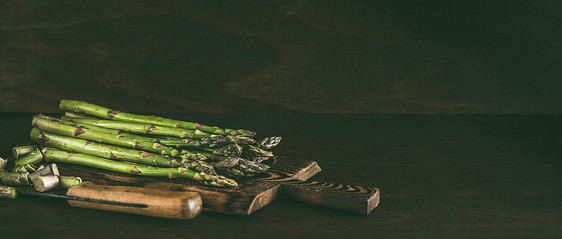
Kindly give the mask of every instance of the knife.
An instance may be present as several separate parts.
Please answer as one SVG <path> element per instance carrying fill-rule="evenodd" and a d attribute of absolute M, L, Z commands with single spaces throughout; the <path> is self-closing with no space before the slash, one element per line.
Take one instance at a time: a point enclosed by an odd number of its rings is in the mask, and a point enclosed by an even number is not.
<path fill-rule="evenodd" d="M 123 186 L 97 185 L 90 182 L 85 182 L 76 185 L 67 190 L 58 189 L 45 192 L 38 192 L 31 186 L 22 186 L 16 187 L 18 193 L 27 195 L 67 200 L 70 205 L 76 207 L 119 212 L 158 217 L 178 219 L 190 219 L 196 217 L 202 211 L 202 200 L 198 193 L 192 192 L 169 191 L 143 188 L 139 187 Z"/>

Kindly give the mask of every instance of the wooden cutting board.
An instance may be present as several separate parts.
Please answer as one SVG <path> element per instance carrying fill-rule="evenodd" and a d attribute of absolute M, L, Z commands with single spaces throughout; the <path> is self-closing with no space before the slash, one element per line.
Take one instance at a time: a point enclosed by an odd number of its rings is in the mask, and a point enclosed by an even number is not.
<path fill-rule="evenodd" d="M 134 186 L 177 191 L 194 191 L 199 193 L 203 200 L 203 210 L 228 214 L 248 215 L 262 208 L 281 196 L 312 204 L 345 210 L 361 214 L 367 215 L 379 204 L 380 192 L 377 188 L 318 182 L 307 180 L 322 170 L 315 161 L 301 161 L 280 157 L 277 162 L 267 173 L 261 174 L 250 179 L 238 179 L 239 187 L 235 188 L 219 188 L 202 185 L 185 179 L 177 178 L 172 179 L 137 176 L 111 172 L 73 165 L 57 164 L 61 175 L 79 176 L 85 181 L 90 181 L 97 184 Z"/>

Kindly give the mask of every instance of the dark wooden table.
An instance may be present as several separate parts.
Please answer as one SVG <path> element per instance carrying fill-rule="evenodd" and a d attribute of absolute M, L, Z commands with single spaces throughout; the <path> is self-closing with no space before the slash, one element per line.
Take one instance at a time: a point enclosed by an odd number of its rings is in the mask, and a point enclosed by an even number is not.
<path fill-rule="evenodd" d="M 235 128 L 249 128 L 259 132 L 259 136 L 282 135 L 285 139 L 276 150 L 277 154 L 317 161 L 324 170 L 312 179 L 357 185 L 375 186 L 381 188 L 381 204 L 368 216 L 360 216 L 347 212 L 281 199 L 249 216 L 235 216 L 204 212 L 194 220 L 180 221 L 74 208 L 62 201 L 21 196 L 18 200 L 0 200 L 0 238 L 38 235 L 53 238 L 306 238 L 562 238 L 562 160 L 561 116 L 505 116 L 483 115 L 474 116 L 358 115 L 185 115 L 168 116 Z M 0 115 L 0 151 L 3 157 L 8 155 L 12 146 L 26 142 L 30 128 L 31 114 L 13 115 Z"/>

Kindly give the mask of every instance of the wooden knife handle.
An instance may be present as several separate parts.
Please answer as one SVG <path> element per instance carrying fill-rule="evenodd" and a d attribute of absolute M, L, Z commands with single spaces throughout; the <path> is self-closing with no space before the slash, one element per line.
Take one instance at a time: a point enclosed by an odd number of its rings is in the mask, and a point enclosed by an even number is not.
<path fill-rule="evenodd" d="M 353 212 L 365 215 L 367 215 L 378 205 L 380 198 L 380 191 L 378 188 L 368 187 L 354 186 L 342 184 L 324 183 L 325 182 L 293 180 L 283 180 L 282 184 L 283 196 L 300 201 L 316 205 L 324 206 Z"/>
<path fill-rule="evenodd" d="M 202 200 L 198 193 L 194 192 L 188 192 L 168 191 L 126 186 L 97 185 L 90 182 L 84 182 L 70 188 L 67 192 L 67 196 L 71 196 L 110 201 L 146 205 L 146 207 L 136 207 L 116 205 L 104 204 L 71 200 L 67 200 L 71 206 L 94 209 L 127 213 L 159 217 L 178 219 L 188 219 L 196 217 L 202 211 Z"/>

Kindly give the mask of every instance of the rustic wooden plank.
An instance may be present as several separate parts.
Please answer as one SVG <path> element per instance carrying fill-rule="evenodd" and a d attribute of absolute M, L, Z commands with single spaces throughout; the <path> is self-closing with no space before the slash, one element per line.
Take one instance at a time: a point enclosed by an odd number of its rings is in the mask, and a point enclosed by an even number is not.
<path fill-rule="evenodd" d="M 314 181 L 286 180 L 282 182 L 282 194 L 285 197 L 312 204 L 317 205 L 340 209 L 353 212 L 360 214 L 367 215 L 379 204 L 380 198 L 380 191 L 378 188 L 357 186 L 343 184 L 329 183 Z"/>
<path fill-rule="evenodd" d="M 80 176 L 84 179 L 99 184 L 136 186 L 146 188 L 162 189 L 174 191 L 193 191 L 199 193 L 203 201 L 203 210 L 228 214 L 248 215 L 264 207 L 278 198 L 282 193 L 285 197 L 317 205 L 340 209 L 366 215 L 370 213 L 379 203 L 380 193 L 379 189 L 370 187 L 364 187 L 313 181 L 305 181 L 322 170 L 315 161 L 302 161 L 280 156 L 274 166 L 265 173 L 253 177 L 249 179 L 239 179 L 239 188 L 221 188 L 205 186 L 186 179 L 168 179 L 138 176 L 115 173 L 73 165 L 59 165 L 62 174 Z"/>

